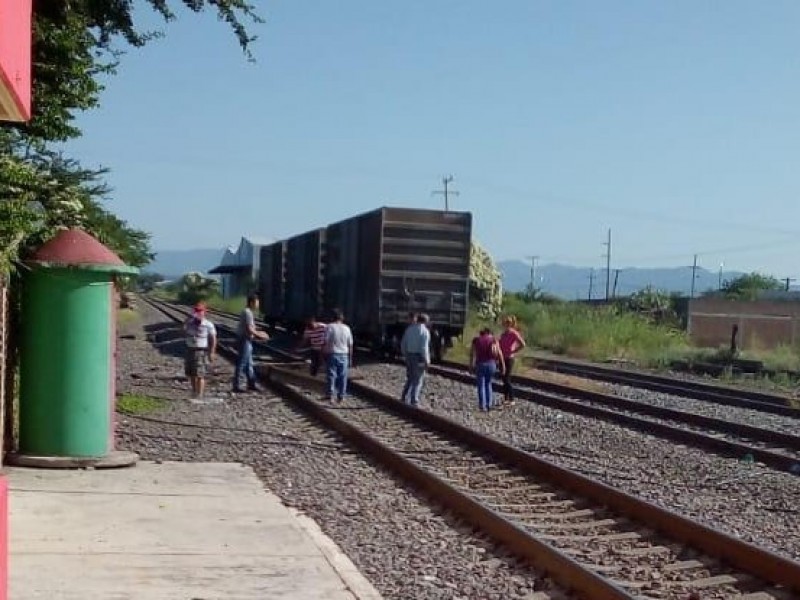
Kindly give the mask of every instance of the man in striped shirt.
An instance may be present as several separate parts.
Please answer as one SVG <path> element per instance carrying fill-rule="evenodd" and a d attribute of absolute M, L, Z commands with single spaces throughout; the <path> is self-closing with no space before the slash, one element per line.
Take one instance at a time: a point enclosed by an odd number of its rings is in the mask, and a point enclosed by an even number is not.
<path fill-rule="evenodd" d="M 310 317 L 306 323 L 306 328 L 303 335 L 303 343 L 311 348 L 311 353 L 310 374 L 316 377 L 323 359 L 323 349 L 325 344 L 327 327 L 325 323 L 317 321 L 316 317 Z"/>

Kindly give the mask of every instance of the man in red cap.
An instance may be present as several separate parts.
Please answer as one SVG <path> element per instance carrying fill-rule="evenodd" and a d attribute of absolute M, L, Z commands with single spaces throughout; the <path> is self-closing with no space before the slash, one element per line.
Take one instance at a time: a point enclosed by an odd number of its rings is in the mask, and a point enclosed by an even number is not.
<path fill-rule="evenodd" d="M 187 352 L 185 358 L 185 374 L 190 379 L 192 390 L 192 398 L 202 398 L 204 393 L 207 362 L 213 361 L 215 355 L 217 340 L 216 328 L 206 317 L 206 307 L 204 303 L 200 302 L 195 305 L 192 316 L 185 322 L 184 327 L 186 338 Z"/>

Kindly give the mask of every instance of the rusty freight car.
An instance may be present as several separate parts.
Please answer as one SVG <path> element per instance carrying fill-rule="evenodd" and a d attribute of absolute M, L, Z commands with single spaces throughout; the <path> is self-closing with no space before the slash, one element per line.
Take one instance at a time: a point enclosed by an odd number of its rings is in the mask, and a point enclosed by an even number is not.
<path fill-rule="evenodd" d="M 286 242 L 286 262 L 284 300 L 284 323 L 294 330 L 301 330 L 306 319 L 312 315 L 319 315 L 323 310 L 323 290 L 325 270 L 325 260 L 326 228 L 319 228 L 291 238 Z"/>
<path fill-rule="evenodd" d="M 265 321 L 272 326 L 282 322 L 284 318 L 286 251 L 287 244 L 285 240 L 264 246 L 260 250 L 259 290 L 261 309 Z"/>
<path fill-rule="evenodd" d="M 439 358 L 452 340 L 463 332 L 467 317 L 472 213 L 384 207 L 291 238 L 262 250 L 260 288 L 263 315 L 266 321 L 297 331 L 311 314 L 327 321 L 333 308 L 341 308 L 358 341 L 384 351 L 396 351 L 410 312 L 424 312 L 430 315 L 434 354 Z"/>
<path fill-rule="evenodd" d="M 409 312 L 424 312 L 430 315 L 434 342 L 434 353 L 439 356 L 463 330 L 467 313 L 472 218 L 471 213 L 384 207 L 328 226 L 324 301 L 326 308 L 340 307 L 357 337 L 377 348 L 395 349 L 406 324 Z"/>

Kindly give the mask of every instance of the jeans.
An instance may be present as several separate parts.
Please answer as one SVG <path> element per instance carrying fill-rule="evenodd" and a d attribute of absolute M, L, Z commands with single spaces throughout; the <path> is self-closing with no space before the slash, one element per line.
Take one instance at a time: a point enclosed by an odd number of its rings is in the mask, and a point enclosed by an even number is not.
<path fill-rule="evenodd" d="M 316 376 L 322 363 L 324 359 L 323 355 L 321 350 L 312 349 L 311 353 L 310 362 L 310 376 Z"/>
<path fill-rule="evenodd" d="M 331 354 L 328 358 L 328 376 L 327 380 L 328 388 L 328 398 L 333 400 L 334 392 L 339 400 L 344 399 L 347 389 L 347 380 L 349 361 L 349 354 Z"/>
<path fill-rule="evenodd" d="M 238 356 L 235 368 L 233 383 L 233 389 L 239 389 L 239 384 L 242 373 L 246 376 L 248 387 L 255 388 L 256 381 L 253 363 L 253 347 L 250 339 L 239 340 L 238 347 Z"/>
<path fill-rule="evenodd" d="M 513 401 L 514 390 L 511 378 L 513 368 L 515 360 L 513 357 L 507 357 L 504 359 L 505 365 L 505 371 L 503 375 L 504 391 L 504 396 L 507 401 Z"/>
<path fill-rule="evenodd" d="M 422 355 L 418 354 L 410 354 L 405 358 L 406 366 L 406 380 L 401 397 L 402 401 L 413 406 L 418 406 L 423 385 L 425 370 L 425 365 Z"/>
<path fill-rule="evenodd" d="M 496 363 L 493 360 L 480 363 L 477 366 L 477 381 L 479 404 L 480 410 L 487 410 L 493 405 L 493 386 L 492 388 L 493 378 L 497 369 Z"/>

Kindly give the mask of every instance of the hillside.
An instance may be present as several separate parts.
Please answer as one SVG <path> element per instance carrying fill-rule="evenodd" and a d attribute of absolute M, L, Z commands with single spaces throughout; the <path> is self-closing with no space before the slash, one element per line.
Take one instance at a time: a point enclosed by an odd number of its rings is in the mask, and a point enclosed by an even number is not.
<path fill-rule="evenodd" d="M 689 293 L 691 282 L 691 269 L 685 267 L 663 268 L 640 268 L 633 267 L 620 270 L 617 285 L 617 295 L 625 295 L 649 285 L 672 292 Z M 190 271 L 206 273 L 220 262 L 224 249 L 158 250 L 155 260 L 144 270 L 164 275 L 167 279 L 174 278 Z M 546 292 L 567 299 L 588 298 L 590 268 L 556 264 L 547 264 L 537 267 L 538 285 Z M 502 261 L 498 265 L 503 275 L 504 289 L 511 291 L 522 291 L 530 281 L 530 265 L 520 261 Z M 719 273 L 697 268 L 696 294 L 711 289 L 717 289 Z M 605 296 L 605 270 L 595 269 L 595 278 L 593 288 L 593 298 L 600 298 Z M 741 272 L 727 271 L 722 274 L 724 279 L 736 277 Z M 612 289 L 614 274 L 612 270 Z"/>
<path fill-rule="evenodd" d="M 626 295 L 649 285 L 671 292 L 678 292 L 689 295 L 691 286 L 691 268 L 684 267 L 662 268 L 644 268 L 628 267 L 620 270 L 617 283 L 616 295 Z M 587 298 L 590 284 L 590 268 L 556 264 L 548 264 L 537 267 L 537 286 L 546 292 L 570 300 Z M 530 265 L 520 261 L 503 261 L 498 265 L 503 275 L 505 289 L 509 291 L 523 291 L 530 281 Z M 698 267 L 695 288 L 696 294 L 718 288 L 719 274 Z M 593 298 L 605 297 L 606 274 L 604 270 L 594 269 Z M 724 271 L 722 279 L 730 279 L 742 273 L 733 271 Z M 611 287 L 613 291 L 614 273 L 612 269 L 611 276 Z"/>
<path fill-rule="evenodd" d="M 154 261 L 143 269 L 148 272 L 161 274 L 168 279 L 176 278 L 190 271 L 205 273 L 212 268 L 218 265 L 225 249 L 195 249 L 193 250 L 177 250 L 157 251 Z"/>

